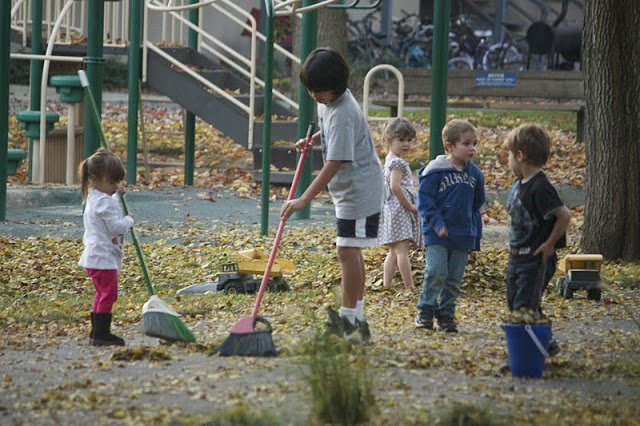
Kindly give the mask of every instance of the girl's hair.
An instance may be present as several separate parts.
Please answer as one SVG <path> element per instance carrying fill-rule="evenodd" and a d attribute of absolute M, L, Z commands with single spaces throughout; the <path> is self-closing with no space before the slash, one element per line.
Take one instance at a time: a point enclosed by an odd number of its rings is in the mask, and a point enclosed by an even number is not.
<path fill-rule="evenodd" d="M 383 141 L 386 143 L 391 143 L 392 140 L 397 139 L 414 139 L 416 136 L 416 131 L 414 126 L 405 118 L 398 117 L 393 119 L 386 124 L 384 128 L 383 135 Z"/>
<path fill-rule="evenodd" d="M 125 171 L 123 163 L 117 155 L 109 153 L 101 148 L 80 164 L 78 171 L 78 176 L 81 183 L 81 193 L 83 201 L 87 199 L 90 179 L 100 179 L 105 177 L 112 182 L 119 182 L 123 180 L 125 175 Z"/>
<path fill-rule="evenodd" d="M 346 91 L 348 85 L 349 73 L 349 68 L 343 57 L 335 50 L 328 48 L 317 48 L 308 55 L 301 67 L 299 75 L 300 80 L 305 87 L 312 92 L 331 91 L 334 95 L 339 96 Z"/>
<path fill-rule="evenodd" d="M 442 130 L 442 136 L 443 142 L 448 142 L 455 145 L 459 142 L 463 134 L 472 130 L 475 134 L 476 128 L 466 120 L 458 119 L 453 119 L 446 124 Z"/>
<path fill-rule="evenodd" d="M 551 146 L 551 140 L 548 134 L 544 128 L 538 124 L 526 123 L 514 129 L 509 133 L 503 145 L 504 148 L 514 153 L 520 151 L 523 153 L 526 163 L 536 167 L 540 167 L 546 164 L 550 156 Z"/>

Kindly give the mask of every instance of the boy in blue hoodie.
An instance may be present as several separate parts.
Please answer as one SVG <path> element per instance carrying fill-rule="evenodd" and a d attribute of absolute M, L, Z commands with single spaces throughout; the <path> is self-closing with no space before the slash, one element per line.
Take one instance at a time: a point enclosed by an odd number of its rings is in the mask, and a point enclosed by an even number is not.
<path fill-rule="evenodd" d="M 458 332 L 455 320 L 455 303 L 460 291 L 460 285 L 470 252 L 479 250 L 482 233 L 482 221 L 480 209 L 485 200 L 484 183 L 483 175 L 478 166 L 471 162 L 478 142 L 475 129 L 471 124 L 463 120 L 455 119 L 448 122 L 442 130 L 442 137 L 447 154 L 438 156 L 419 171 L 418 213 L 422 219 L 423 240 L 426 247 L 426 264 L 423 287 L 417 306 L 419 312 L 415 318 L 415 327 L 420 328 L 433 329 L 433 319 L 437 318 L 439 329 L 448 332 Z"/>

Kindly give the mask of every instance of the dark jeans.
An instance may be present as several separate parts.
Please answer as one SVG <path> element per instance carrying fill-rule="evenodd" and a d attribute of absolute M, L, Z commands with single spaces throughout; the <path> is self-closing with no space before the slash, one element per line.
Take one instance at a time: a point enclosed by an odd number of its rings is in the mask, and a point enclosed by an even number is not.
<path fill-rule="evenodd" d="M 507 302 L 509 310 L 517 310 L 523 307 L 532 309 L 537 312 L 541 312 L 541 302 L 543 291 L 553 276 L 555 272 L 557 260 L 557 256 L 554 252 L 544 264 L 541 256 L 510 256 L 506 274 Z"/>

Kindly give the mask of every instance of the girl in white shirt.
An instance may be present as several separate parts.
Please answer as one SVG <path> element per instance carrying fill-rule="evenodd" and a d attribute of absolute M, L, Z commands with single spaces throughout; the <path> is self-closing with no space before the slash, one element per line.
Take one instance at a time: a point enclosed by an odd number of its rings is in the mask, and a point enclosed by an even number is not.
<path fill-rule="evenodd" d="M 91 312 L 91 321 L 90 344 L 96 346 L 114 345 L 123 346 L 125 340 L 110 333 L 113 305 L 117 299 L 118 289 L 118 274 L 122 267 L 123 253 L 123 234 L 133 226 L 134 220 L 131 216 L 124 216 L 120 203 L 118 192 L 122 190 L 121 184 L 124 178 L 125 170 L 122 162 L 119 157 L 101 149 L 80 164 L 79 171 L 82 199 L 86 202 L 83 216 L 84 232 L 83 241 L 84 249 L 79 262 L 92 280 L 96 292 Z"/>

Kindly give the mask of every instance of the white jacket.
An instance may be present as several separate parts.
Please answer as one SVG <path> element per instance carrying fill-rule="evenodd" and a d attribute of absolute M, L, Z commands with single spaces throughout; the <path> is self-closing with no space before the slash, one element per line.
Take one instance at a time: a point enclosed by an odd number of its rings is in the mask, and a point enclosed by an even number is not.
<path fill-rule="evenodd" d="M 122 267 L 123 257 L 123 236 L 126 231 L 133 226 L 134 220 L 131 216 L 124 216 L 120 203 L 118 192 L 111 196 L 92 188 L 89 191 L 83 216 L 84 232 L 83 239 L 84 249 L 79 261 L 79 265 L 84 268 L 107 270 L 116 269 L 120 271 Z"/>

